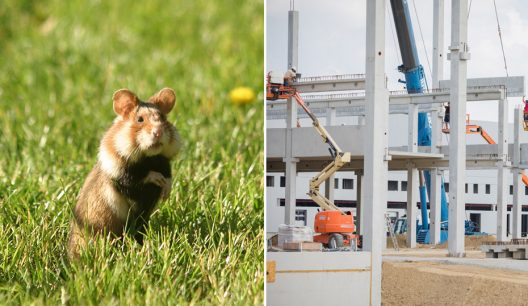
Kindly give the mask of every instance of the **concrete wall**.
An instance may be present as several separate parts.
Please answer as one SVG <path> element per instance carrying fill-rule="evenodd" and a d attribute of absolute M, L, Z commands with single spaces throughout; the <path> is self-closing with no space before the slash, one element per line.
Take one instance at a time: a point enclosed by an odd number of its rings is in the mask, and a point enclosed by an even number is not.
<path fill-rule="evenodd" d="M 267 252 L 267 262 L 274 261 L 276 269 L 275 282 L 266 282 L 266 304 L 275 306 L 288 305 L 318 305 L 370 305 L 369 293 L 370 291 L 370 252 Z"/>

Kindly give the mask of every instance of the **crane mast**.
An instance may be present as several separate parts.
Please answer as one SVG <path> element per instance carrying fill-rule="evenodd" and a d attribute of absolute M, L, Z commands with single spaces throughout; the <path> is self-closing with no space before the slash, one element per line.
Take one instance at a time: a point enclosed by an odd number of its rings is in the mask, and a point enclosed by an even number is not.
<path fill-rule="evenodd" d="M 412 24 L 407 0 L 391 0 L 391 6 L 395 24 L 399 45 L 403 63 L 397 69 L 405 75 L 405 81 L 399 80 L 401 82 L 406 84 L 407 93 L 424 93 L 425 76 L 423 67 L 420 63 L 416 46 Z M 418 117 L 418 146 L 431 146 L 431 121 L 428 113 L 419 112 Z M 420 178 L 425 177 L 421 180 L 420 189 L 420 193 L 422 217 L 422 229 L 428 229 L 428 221 L 426 193 L 429 193 L 430 187 L 430 175 L 429 171 L 424 171 L 420 174 Z M 448 217 L 448 207 L 447 198 L 444 187 L 443 179 L 442 178 L 441 189 L 441 222 L 447 221 Z"/>

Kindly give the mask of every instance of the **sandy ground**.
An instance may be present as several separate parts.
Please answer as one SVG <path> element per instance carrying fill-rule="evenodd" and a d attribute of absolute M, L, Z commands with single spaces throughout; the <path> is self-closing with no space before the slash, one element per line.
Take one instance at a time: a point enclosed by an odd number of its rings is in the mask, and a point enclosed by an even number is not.
<path fill-rule="evenodd" d="M 433 262 L 383 262 L 382 290 L 382 305 L 526 305 L 528 301 L 528 272 L 520 272 L 503 269 L 486 268 L 475 266 L 457 265 Z"/>
<path fill-rule="evenodd" d="M 480 250 L 480 246 L 483 242 L 490 241 L 496 241 L 495 236 L 490 235 L 486 236 L 465 236 L 465 250 Z M 417 249 L 447 249 L 447 241 L 443 244 L 437 245 L 436 246 L 417 244 Z M 396 235 L 398 246 L 401 248 L 406 248 L 406 235 Z M 393 244 L 391 239 L 387 237 L 387 249 L 393 249 Z"/>
<path fill-rule="evenodd" d="M 480 250 L 480 246 L 483 241 L 495 240 L 493 236 L 483 237 L 466 237 L 466 256 L 462 258 L 452 258 L 447 256 L 446 245 L 433 246 L 427 245 L 420 245 L 415 249 L 408 249 L 401 246 L 405 246 L 405 236 L 399 236 L 398 241 L 400 248 L 399 252 L 388 247 L 384 252 L 382 282 L 382 305 L 528 305 L 528 261 L 508 259 L 497 259 L 485 258 L 485 254 Z"/>

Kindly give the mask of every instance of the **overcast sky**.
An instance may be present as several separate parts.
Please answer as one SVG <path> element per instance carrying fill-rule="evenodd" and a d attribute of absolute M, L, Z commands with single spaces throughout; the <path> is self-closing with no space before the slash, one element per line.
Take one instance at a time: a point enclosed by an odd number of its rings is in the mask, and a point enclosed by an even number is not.
<path fill-rule="evenodd" d="M 366 0 L 296 0 L 295 9 L 299 11 L 299 58 L 298 71 L 307 76 L 353 73 L 365 73 L 365 46 Z M 483 77 L 506 76 L 495 16 L 493 0 L 474 0 L 470 9 L 468 40 L 472 60 L 468 62 L 468 77 Z M 496 0 L 509 74 L 511 76 L 528 75 L 528 0 Z M 287 47 L 287 17 L 290 0 L 266 0 L 266 71 L 273 70 L 284 71 L 286 67 Z M 424 67 L 429 85 L 431 81 L 430 70 L 424 48 L 424 42 L 431 65 L 432 49 L 432 38 L 433 0 L 409 0 L 409 4 L 420 60 Z M 386 72 L 389 79 L 389 90 L 403 89 L 403 85 L 396 82 L 404 76 L 396 70 L 401 63 L 389 0 L 387 0 L 386 17 Z M 494 102 L 468 103 L 468 111 L 473 119 L 497 121 L 497 104 Z M 445 0 L 445 50 L 450 45 L 450 21 L 451 1 Z M 510 121 L 513 117 L 513 108 L 521 103 L 521 98 L 510 98 Z M 449 79 L 449 61 L 444 62 L 444 78 Z M 423 42 L 420 35 L 419 20 L 423 35 Z M 417 21 L 414 6 L 419 14 Z"/>

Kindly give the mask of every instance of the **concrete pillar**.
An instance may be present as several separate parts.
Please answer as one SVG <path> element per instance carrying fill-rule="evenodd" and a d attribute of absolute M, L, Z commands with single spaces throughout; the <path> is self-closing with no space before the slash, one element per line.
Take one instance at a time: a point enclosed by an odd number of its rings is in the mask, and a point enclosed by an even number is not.
<path fill-rule="evenodd" d="M 358 125 L 362 125 L 362 126 L 366 125 L 365 116 L 362 115 L 358 117 Z"/>
<path fill-rule="evenodd" d="M 439 81 L 443 79 L 443 67 L 445 55 L 444 54 L 444 0 L 434 0 L 433 3 L 433 57 L 432 80 L 432 88 L 439 88 Z"/>
<path fill-rule="evenodd" d="M 288 68 L 295 67 L 297 68 L 297 71 L 300 71 L 298 65 L 298 47 L 299 25 L 299 11 L 289 10 L 288 13 Z"/>
<path fill-rule="evenodd" d="M 363 180 L 363 171 L 356 171 L 357 188 L 356 191 L 356 232 L 360 234 L 363 234 L 362 228 L 363 226 L 363 216 L 361 212 L 362 208 L 363 198 L 362 200 L 363 194 L 362 190 L 363 186 L 362 182 Z"/>
<path fill-rule="evenodd" d="M 522 221 L 521 217 L 522 213 L 522 202 L 521 202 L 524 186 L 522 182 L 522 171 L 519 167 L 520 161 L 520 136 L 524 132 L 523 125 L 523 111 L 517 107 L 514 112 L 514 132 L 513 153 L 513 157 L 512 159 L 514 168 L 512 169 L 513 175 L 514 194 L 513 194 L 512 221 L 512 239 L 521 239 L 521 229 Z"/>
<path fill-rule="evenodd" d="M 331 175 L 325 182 L 325 197 L 331 201 L 332 202 L 334 202 L 334 195 L 335 185 L 334 183 L 335 175 Z M 336 109 L 334 108 L 329 108 L 327 109 L 326 122 L 325 126 L 331 126 L 336 123 L 335 122 L 336 114 Z"/>
<path fill-rule="evenodd" d="M 431 112 L 431 153 L 440 153 L 440 147 L 442 144 L 442 128 L 443 120 L 442 111 L 441 113 L 442 106 L 436 106 L 437 109 Z"/>
<path fill-rule="evenodd" d="M 368 0 L 366 6 L 366 74 L 365 91 L 366 95 L 365 102 L 366 119 L 365 138 L 369 140 L 365 146 L 364 163 L 364 205 L 361 210 L 364 215 L 363 238 L 363 249 L 371 253 L 372 266 L 371 268 L 370 305 L 381 305 L 381 279 L 382 257 L 382 245 L 385 233 L 384 216 L 386 211 L 388 167 L 388 128 L 389 98 L 385 80 L 385 22 L 386 0 Z"/>
<path fill-rule="evenodd" d="M 450 52 L 449 57 L 451 61 L 450 95 L 451 111 L 451 122 L 449 150 L 449 171 L 450 179 L 449 206 L 448 255 L 452 257 L 465 257 L 464 244 L 465 218 L 465 192 L 466 170 L 466 129 L 465 125 L 467 90 L 467 61 L 469 57 L 467 41 L 467 20 L 468 4 L 467 0 L 452 0 L 451 44 L 449 47 Z"/>
<path fill-rule="evenodd" d="M 285 189 L 285 224 L 295 224 L 296 196 L 297 159 L 293 157 L 292 142 L 292 132 L 295 127 L 296 129 L 297 115 L 297 103 L 291 98 L 287 100 L 286 137 L 286 158 L 284 159 L 285 165 L 285 178 L 286 182 Z M 288 11 L 288 68 L 293 66 L 297 67 L 298 59 L 298 19 L 299 15 L 297 11 Z"/>
<path fill-rule="evenodd" d="M 416 238 L 417 232 L 416 228 L 417 212 L 417 203 L 419 200 L 419 173 L 414 164 L 409 163 L 408 167 L 407 176 L 407 237 L 407 248 L 416 248 Z"/>
<path fill-rule="evenodd" d="M 444 62 L 445 58 L 444 45 L 444 0 L 433 0 L 433 50 L 432 85 L 433 89 L 439 88 L 439 81 L 444 79 Z M 431 179 L 430 202 L 430 211 L 431 215 L 430 222 L 430 244 L 437 244 L 440 242 L 441 200 L 441 188 L 442 180 L 441 178 L 442 172 L 437 169 L 430 171 Z M 433 111 L 431 115 L 432 124 L 431 147 L 431 153 L 440 153 L 440 147 L 442 143 L 442 129 L 443 119 L 441 110 L 443 106 L 438 106 L 436 111 Z"/>
<path fill-rule="evenodd" d="M 508 106 L 507 99 L 498 100 L 498 112 L 499 116 L 498 121 L 498 156 L 502 160 L 497 163 L 498 169 L 497 216 L 497 240 L 502 241 L 508 240 L 507 225 L 507 203 L 509 187 L 508 180 L 510 170 L 506 168 L 507 164 L 508 146 L 507 134 L 508 112 L 507 108 Z"/>
<path fill-rule="evenodd" d="M 410 103 L 412 104 L 409 104 L 408 119 L 408 152 L 417 152 L 418 146 L 417 142 L 418 140 L 418 105 L 414 104 Z"/>
<path fill-rule="evenodd" d="M 430 244 L 436 244 L 440 243 L 440 239 L 441 211 L 441 193 L 442 175 L 441 171 L 437 169 L 430 170 L 431 182 L 430 215 L 431 213 L 430 222 Z"/>

